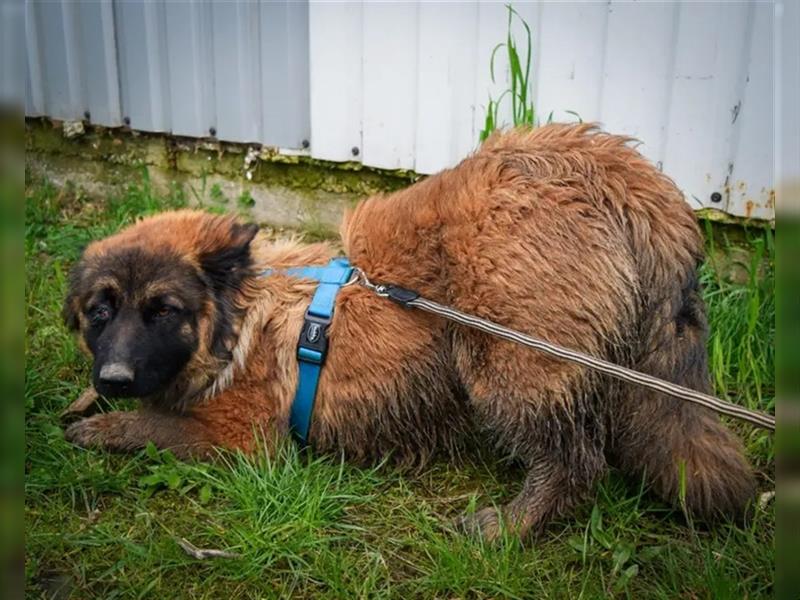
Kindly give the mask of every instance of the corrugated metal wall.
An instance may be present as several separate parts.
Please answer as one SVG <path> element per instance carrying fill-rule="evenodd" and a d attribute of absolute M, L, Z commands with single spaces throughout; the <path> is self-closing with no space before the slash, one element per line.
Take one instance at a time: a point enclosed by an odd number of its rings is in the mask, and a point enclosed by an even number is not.
<path fill-rule="evenodd" d="M 61 119 L 82 119 L 88 112 L 93 123 L 109 126 L 127 125 L 135 129 L 198 137 L 216 136 L 220 140 L 260 143 L 298 149 L 309 136 L 308 2 L 172 2 L 165 0 L 71 2 L 26 2 L 26 36 L 28 55 L 27 116 L 44 115 Z"/>
<path fill-rule="evenodd" d="M 495 85 L 490 81 L 489 60 L 493 48 L 506 38 L 507 14 L 503 3 L 390 2 L 267 2 L 71 2 L 29 2 L 26 6 L 28 73 L 27 114 L 76 119 L 89 112 L 93 122 L 116 127 L 127 117 L 132 128 L 204 138 L 212 130 L 218 139 L 300 149 L 308 139 L 313 157 L 337 161 L 358 160 L 375 167 L 412 169 L 427 174 L 452 165 L 476 147 L 489 94 L 497 98 L 505 87 L 506 70 L 501 67 Z M 644 153 L 677 181 L 694 208 L 709 206 L 739 215 L 773 219 L 773 3 L 739 3 L 517 2 L 513 5 L 533 28 L 533 93 L 543 122 L 552 110 L 554 120 L 574 120 L 573 110 L 584 120 L 599 121 L 609 130 L 638 137 Z M 518 43 L 524 46 L 524 32 L 517 22 L 513 28 Z"/>
<path fill-rule="evenodd" d="M 574 121 L 573 111 L 586 121 L 599 121 L 609 131 L 637 136 L 643 143 L 640 149 L 677 181 L 694 207 L 711 206 L 734 214 L 773 219 L 773 4 L 759 3 L 514 2 L 514 6 L 533 29 L 533 88 L 537 110 L 545 122 L 551 111 L 556 121 Z M 365 4 L 313 3 L 310 10 L 312 151 L 315 156 L 336 160 L 350 160 L 355 146 L 365 164 L 430 173 L 454 164 L 476 146 L 490 92 L 497 99 L 506 85 L 507 71 L 496 72 L 498 83 L 492 84 L 488 65 L 493 48 L 507 37 L 507 11 L 501 3 L 417 3 Z M 518 44 L 525 47 L 524 29 L 516 22 L 513 31 Z M 506 65 L 501 49 L 495 66 Z"/>

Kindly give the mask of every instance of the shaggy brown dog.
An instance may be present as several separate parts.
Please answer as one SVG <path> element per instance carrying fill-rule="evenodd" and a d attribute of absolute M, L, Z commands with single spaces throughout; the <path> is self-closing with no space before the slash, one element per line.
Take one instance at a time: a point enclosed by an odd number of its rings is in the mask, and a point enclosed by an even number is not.
<path fill-rule="evenodd" d="M 374 281 L 396 283 L 464 311 L 704 392 L 710 391 L 705 349 L 706 323 L 696 275 L 703 244 L 693 215 L 675 185 L 625 143 L 629 140 L 601 133 L 589 126 L 554 126 L 497 134 L 458 166 L 388 196 L 369 198 L 357 207 L 341 228 L 346 255 Z M 659 496 L 677 503 L 681 471 L 685 472 L 686 507 L 697 516 L 740 515 L 755 491 L 753 477 L 736 439 L 707 410 L 638 388 L 620 384 L 581 368 L 417 311 L 403 309 L 357 285 L 341 290 L 329 334 L 330 351 L 319 386 L 310 436 L 315 450 L 342 452 L 360 462 L 392 454 L 402 460 L 424 461 L 439 449 L 452 450 L 473 422 L 491 434 L 500 452 L 518 459 L 528 471 L 521 493 L 498 514 L 493 508 L 477 512 L 467 523 L 490 537 L 497 535 L 501 520 L 523 534 L 573 507 L 611 463 L 637 478 L 644 476 Z M 70 425 L 66 436 L 79 445 L 130 451 L 151 442 L 182 455 L 207 453 L 214 447 L 254 450 L 257 430 L 285 433 L 298 376 L 296 343 L 315 283 L 280 274 L 280 268 L 325 263 L 336 253 L 326 244 L 271 243 L 232 218 L 185 211 L 151 217 L 107 239 L 90 245 L 73 273 L 65 314 L 95 357 L 94 382 L 100 393 L 143 397 L 142 410 L 97 415 Z"/>

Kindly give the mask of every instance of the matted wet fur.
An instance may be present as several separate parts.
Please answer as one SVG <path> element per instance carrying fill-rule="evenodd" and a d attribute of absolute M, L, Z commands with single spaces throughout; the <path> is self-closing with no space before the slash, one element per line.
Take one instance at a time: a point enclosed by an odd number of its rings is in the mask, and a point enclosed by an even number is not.
<path fill-rule="evenodd" d="M 493 135 L 478 152 L 456 166 L 398 192 L 365 200 L 344 220 L 342 238 L 346 255 L 374 281 L 395 282 L 465 312 L 708 393 L 710 389 L 705 353 L 706 319 L 696 276 L 703 249 L 696 221 L 675 185 L 628 145 L 628 139 L 601 133 L 591 126 L 550 126 Z M 356 285 L 341 290 L 329 334 L 330 352 L 320 381 L 310 439 L 316 452 L 341 452 L 356 461 L 372 461 L 391 454 L 400 460 L 422 463 L 439 450 L 453 451 L 473 423 L 489 433 L 500 453 L 518 459 L 528 471 L 521 493 L 500 512 L 486 508 L 466 520 L 466 525 L 494 538 L 502 521 L 522 534 L 538 528 L 582 499 L 610 462 L 636 478 L 644 476 L 658 495 L 677 504 L 681 472 L 685 473 L 685 505 L 696 517 L 740 516 L 754 493 L 754 480 L 737 440 L 709 411 L 640 388 L 617 383 L 579 367 L 391 303 Z M 95 357 L 95 386 L 106 394 L 144 396 L 141 410 L 97 415 L 70 425 L 66 436 L 76 444 L 128 451 L 151 442 L 184 456 L 206 454 L 216 447 L 253 451 L 257 431 L 284 434 L 297 381 L 296 342 L 315 283 L 280 274 L 281 267 L 324 264 L 336 253 L 330 245 L 271 241 L 232 218 L 184 210 L 148 218 L 111 237 L 90 245 L 73 273 L 64 315 Z"/>

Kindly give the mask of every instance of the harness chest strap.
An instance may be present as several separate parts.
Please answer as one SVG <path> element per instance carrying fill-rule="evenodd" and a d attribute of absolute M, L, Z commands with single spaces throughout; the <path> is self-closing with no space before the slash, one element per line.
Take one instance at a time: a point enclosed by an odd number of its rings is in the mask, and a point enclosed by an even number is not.
<path fill-rule="evenodd" d="M 301 446 L 307 445 L 317 390 L 322 368 L 326 358 L 328 347 L 327 329 L 332 321 L 336 298 L 340 289 L 351 280 L 353 270 L 347 258 L 334 258 L 324 267 L 306 267 L 287 269 L 285 273 L 296 277 L 313 279 L 319 282 L 305 316 L 297 346 L 297 356 L 299 368 L 297 388 L 290 412 L 290 431 Z"/>

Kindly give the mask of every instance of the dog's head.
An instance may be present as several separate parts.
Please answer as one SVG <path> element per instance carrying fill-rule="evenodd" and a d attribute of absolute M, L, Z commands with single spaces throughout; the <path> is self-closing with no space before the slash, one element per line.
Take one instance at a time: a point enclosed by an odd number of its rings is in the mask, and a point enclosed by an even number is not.
<path fill-rule="evenodd" d="M 162 391 L 175 380 L 191 361 L 207 364 L 210 360 L 229 358 L 237 309 L 238 291 L 244 279 L 250 275 L 250 243 L 258 230 L 256 226 L 240 224 L 230 217 L 215 216 L 196 211 L 178 211 L 145 219 L 115 235 L 91 244 L 71 272 L 69 290 L 64 309 L 65 321 L 70 328 L 79 332 L 83 345 L 94 357 L 93 382 L 97 392 L 110 397 L 147 397 Z"/>

